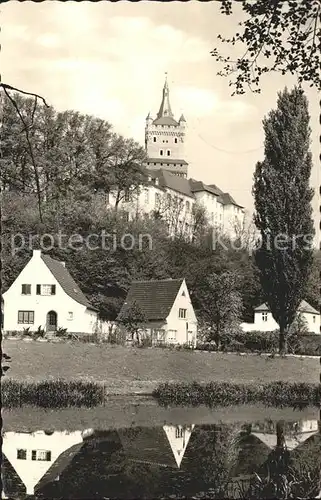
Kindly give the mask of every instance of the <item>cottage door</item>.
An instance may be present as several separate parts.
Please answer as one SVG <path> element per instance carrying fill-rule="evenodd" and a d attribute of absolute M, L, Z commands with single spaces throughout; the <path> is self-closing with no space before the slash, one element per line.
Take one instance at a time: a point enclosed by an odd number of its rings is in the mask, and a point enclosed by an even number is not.
<path fill-rule="evenodd" d="M 49 311 L 47 315 L 46 328 L 47 331 L 56 331 L 57 327 L 57 313 L 54 311 Z"/>

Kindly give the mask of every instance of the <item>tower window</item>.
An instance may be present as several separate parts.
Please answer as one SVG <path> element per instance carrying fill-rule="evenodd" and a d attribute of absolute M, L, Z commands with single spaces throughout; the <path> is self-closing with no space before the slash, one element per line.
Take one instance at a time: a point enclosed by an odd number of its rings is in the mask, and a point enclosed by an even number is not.
<path fill-rule="evenodd" d="M 171 152 L 170 150 L 167 150 L 167 156 L 170 156 Z"/>
<path fill-rule="evenodd" d="M 163 150 L 161 149 L 160 151 L 160 155 L 163 156 Z"/>
<path fill-rule="evenodd" d="M 153 142 L 156 142 L 156 137 L 153 137 Z"/>

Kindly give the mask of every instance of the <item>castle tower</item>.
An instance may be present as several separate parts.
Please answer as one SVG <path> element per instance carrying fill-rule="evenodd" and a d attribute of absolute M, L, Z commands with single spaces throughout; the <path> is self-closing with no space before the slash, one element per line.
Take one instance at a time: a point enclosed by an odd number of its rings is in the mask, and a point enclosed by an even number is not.
<path fill-rule="evenodd" d="M 184 159 L 184 148 L 186 125 L 186 121 L 183 115 L 176 122 L 171 108 L 169 96 L 169 88 L 166 75 L 161 104 L 155 120 L 150 116 L 150 112 L 146 118 L 145 135 L 145 147 L 148 158 L 146 166 L 152 170 L 164 169 L 183 177 L 187 177 L 188 169 L 188 164 Z"/>

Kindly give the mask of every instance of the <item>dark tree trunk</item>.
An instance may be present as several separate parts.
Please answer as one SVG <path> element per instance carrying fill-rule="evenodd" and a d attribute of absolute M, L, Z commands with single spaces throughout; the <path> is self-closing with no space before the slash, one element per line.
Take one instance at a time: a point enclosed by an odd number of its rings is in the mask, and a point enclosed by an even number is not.
<path fill-rule="evenodd" d="M 285 327 L 280 327 L 279 340 L 279 354 L 281 355 L 285 355 L 287 352 L 287 329 L 283 328 Z"/>
<path fill-rule="evenodd" d="M 285 433 L 284 435 L 285 427 L 285 422 L 283 421 L 278 421 L 276 424 L 276 432 L 277 442 L 276 447 L 279 449 L 284 449 L 286 445 L 285 442 Z"/>

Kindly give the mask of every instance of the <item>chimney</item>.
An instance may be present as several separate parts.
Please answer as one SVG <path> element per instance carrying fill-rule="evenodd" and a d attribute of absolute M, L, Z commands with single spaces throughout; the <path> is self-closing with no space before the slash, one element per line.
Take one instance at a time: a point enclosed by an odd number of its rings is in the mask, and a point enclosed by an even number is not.
<path fill-rule="evenodd" d="M 35 249 L 37 250 L 33 249 L 33 257 L 36 258 L 40 258 L 41 256 L 41 250 L 37 249 Z"/>

